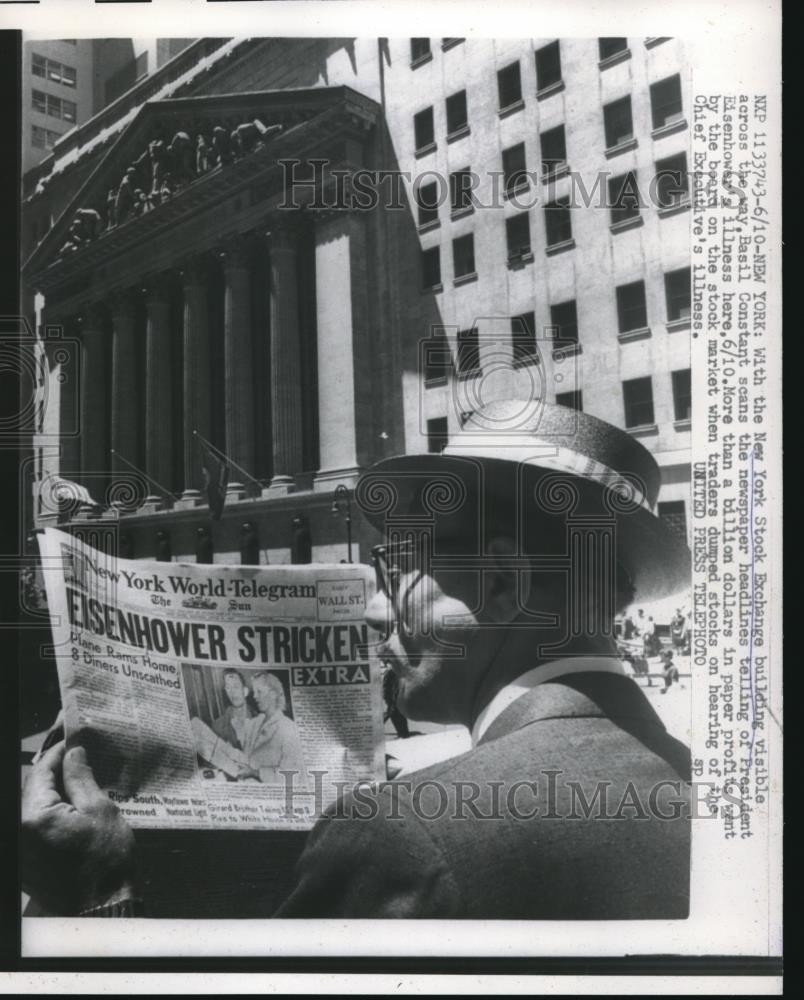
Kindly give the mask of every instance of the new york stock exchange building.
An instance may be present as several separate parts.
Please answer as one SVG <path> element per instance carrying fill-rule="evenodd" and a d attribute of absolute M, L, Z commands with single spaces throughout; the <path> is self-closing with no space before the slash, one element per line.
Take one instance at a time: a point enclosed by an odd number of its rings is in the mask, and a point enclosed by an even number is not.
<path fill-rule="evenodd" d="M 655 455 L 662 471 L 659 512 L 684 533 L 689 482 L 689 200 L 686 179 L 688 94 L 680 43 L 674 39 L 214 39 L 198 39 L 85 123 L 70 130 L 23 180 L 24 301 L 36 339 L 35 429 L 27 467 L 32 527 L 58 523 L 97 541 L 110 537 L 122 556 L 227 563 L 365 560 L 376 537 L 353 500 L 360 472 L 384 456 L 438 450 L 479 403 L 496 395 L 532 396 L 583 409 L 632 430 Z M 592 210 L 569 208 L 573 172 L 604 170 L 646 182 L 662 164 L 675 166 L 683 180 L 663 203 Z M 213 520 L 205 488 L 212 456 L 229 471 L 222 516 Z"/>

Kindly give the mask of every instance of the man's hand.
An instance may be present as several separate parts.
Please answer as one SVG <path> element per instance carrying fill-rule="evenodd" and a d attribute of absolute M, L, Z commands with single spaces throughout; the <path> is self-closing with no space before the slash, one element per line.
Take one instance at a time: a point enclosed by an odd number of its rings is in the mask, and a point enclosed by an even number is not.
<path fill-rule="evenodd" d="M 242 780 L 253 779 L 259 780 L 260 776 L 259 771 L 250 767 L 241 767 L 236 776 L 238 781 Z"/>
<path fill-rule="evenodd" d="M 53 915 L 74 915 L 132 892 L 134 834 L 116 806 L 98 787 L 82 747 L 74 747 L 65 753 L 65 743 L 61 742 L 47 751 L 33 767 L 22 793 L 22 880 L 24 890 Z"/>

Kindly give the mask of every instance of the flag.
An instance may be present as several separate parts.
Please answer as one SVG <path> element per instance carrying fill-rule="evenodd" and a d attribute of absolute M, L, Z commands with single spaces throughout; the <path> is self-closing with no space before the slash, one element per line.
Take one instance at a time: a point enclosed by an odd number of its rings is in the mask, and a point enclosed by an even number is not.
<path fill-rule="evenodd" d="M 229 476 L 228 464 L 220 459 L 208 446 L 202 444 L 202 464 L 205 483 L 205 490 L 211 515 L 213 520 L 220 520 L 224 505 Z"/>

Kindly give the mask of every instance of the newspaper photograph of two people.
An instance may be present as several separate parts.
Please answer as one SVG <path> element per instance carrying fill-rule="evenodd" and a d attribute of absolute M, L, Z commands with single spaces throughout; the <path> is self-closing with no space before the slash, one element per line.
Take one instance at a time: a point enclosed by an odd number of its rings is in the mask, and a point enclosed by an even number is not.
<path fill-rule="evenodd" d="M 35 761 L 23 793 L 23 885 L 45 914 L 100 916 L 148 915 L 134 856 L 138 830 L 264 830 L 266 853 L 277 830 L 310 830 L 297 865 L 294 888 L 275 914 L 281 917 L 396 917 L 579 919 L 686 918 L 690 899 L 691 766 L 689 748 L 689 549 L 654 513 L 660 473 L 650 453 L 628 433 L 585 413 L 547 403 L 504 400 L 481 406 L 440 454 L 387 458 L 364 473 L 353 492 L 357 509 L 384 537 L 365 564 L 234 566 L 125 560 L 50 527 L 38 535 L 62 697 L 62 724 Z M 383 729 L 391 709 L 431 735 L 396 740 Z M 659 630 L 646 610 L 662 606 L 672 627 Z"/>

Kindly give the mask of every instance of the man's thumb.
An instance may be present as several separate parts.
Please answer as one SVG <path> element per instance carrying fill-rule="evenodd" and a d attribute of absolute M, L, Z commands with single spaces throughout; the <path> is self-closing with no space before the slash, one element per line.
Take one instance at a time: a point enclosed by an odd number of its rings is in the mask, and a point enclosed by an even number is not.
<path fill-rule="evenodd" d="M 64 757 L 63 768 L 63 781 L 66 794 L 70 802 L 80 811 L 88 811 L 108 801 L 107 797 L 102 793 L 96 782 L 84 748 L 80 746 L 74 746 L 68 750 Z"/>

